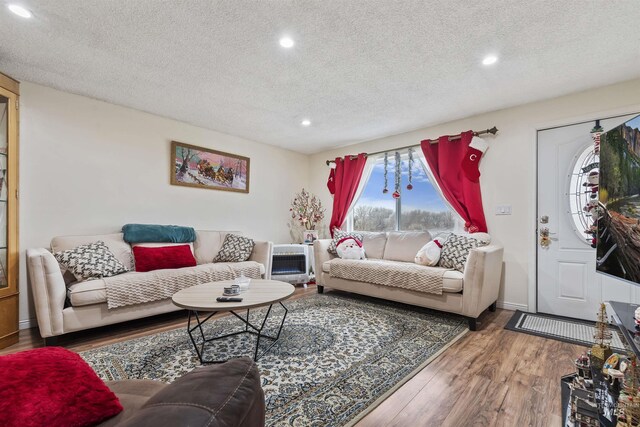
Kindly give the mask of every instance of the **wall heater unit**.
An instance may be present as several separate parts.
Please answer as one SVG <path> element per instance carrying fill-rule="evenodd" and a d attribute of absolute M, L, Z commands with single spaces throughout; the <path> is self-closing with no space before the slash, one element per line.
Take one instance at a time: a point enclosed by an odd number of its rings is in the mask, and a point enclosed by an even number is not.
<path fill-rule="evenodd" d="M 309 274 L 310 265 L 309 254 L 309 249 L 308 245 L 300 244 L 281 244 L 273 246 L 272 266 L 271 277 L 274 280 L 278 280 L 294 284 L 304 284 L 308 283 L 310 279 Z"/>

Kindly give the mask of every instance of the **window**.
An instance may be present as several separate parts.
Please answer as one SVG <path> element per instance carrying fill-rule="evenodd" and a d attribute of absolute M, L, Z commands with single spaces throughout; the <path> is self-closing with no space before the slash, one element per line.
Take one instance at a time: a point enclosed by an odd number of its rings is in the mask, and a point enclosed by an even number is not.
<path fill-rule="evenodd" d="M 590 144 L 577 156 L 572 171 L 570 179 L 570 185 L 568 194 L 569 198 L 569 211 L 571 215 L 574 226 L 574 230 L 582 241 L 590 246 L 593 238 L 586 231 L 590 230 L 594 223 L 592 216 L 592 208 L 589 207 L 591 203 L 597 204 L 598 200 L 597 186 L 589 185 L 589 176 L 599 164 L 599 155 L 594 153 L 594 149 L 593 144 Z"/>
<path fill-rule="evenodd" d="M 393 198 L 395 175 L 395 161 L 391 152 L 388 161 L 388 192 L 384 195 L 384 160 L 381 158 L 377 160 L 373 167 L 369 178 L 361 195 L 350 213 L 350 217 L 348 221 L 349 229 L 365 231 L 392 231 L 396 230 L 417 231 L 428 230 L 434 235 L 440 232 L 448 232 L 460 229 L 461 221 L 456 213 L 449 208 L 436 188 L 432 185 L 423 166 L 423 161 L 415 151 L 412 172 L 412 190 L 407 189 L 409 174 L 409 166 L 408 157 L 406 153 L 401 157 L 401 181 L 400 190 L 401 196 L 398 200 Z"/>

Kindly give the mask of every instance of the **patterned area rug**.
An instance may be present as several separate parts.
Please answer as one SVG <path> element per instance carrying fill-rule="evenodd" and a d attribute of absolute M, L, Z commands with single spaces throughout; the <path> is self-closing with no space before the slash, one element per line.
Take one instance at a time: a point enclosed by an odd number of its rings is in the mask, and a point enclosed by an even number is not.
<path fill-rule="evenodd" d="M 275 346 L 258 361 L 267 407 L 267 426 L 341 426 L 353 424 L 439 354 L 467 332 L 467 322 L 462 317 L 374 299 L 332 293 L 327 295 L 316 294 L 285 302 L 289 312 L 281 337 Z M 132 378 L 145 378 L 170 382 L 200 365 L 185 328 L 174 330 L 106 346 L 80 353 L 104 380 Z M 250 354 L 255 344 L 255 337 L 246 333 L 227 339 L 213 342 L 205 356 L 221 359 Z M 240 321 L 230 315 L 205 324 L 207 333 L 226 333 L 241 328 Z M 264 315 L 266 309 L 252 310 L 251 317 L 255 322 Z M 275 330 L 280 318 L 274 315 L 268 325 Z M 283 310 L 274 306 L 280 316 Z"/>
<path fill-rule="evenodd" d="M 595 333 L 595 323 L 591 321 L 571 319 L 540 314 L 535 314 L 516 311 L 505 327 L 506 329 L 570 343 L 589 347 L 593 345 L 593 337 Z M 611 344 L 612 348 L 620 352 L 626 352 L 622 340 L 616 327 L 611 327 L 613 338 Z"/>

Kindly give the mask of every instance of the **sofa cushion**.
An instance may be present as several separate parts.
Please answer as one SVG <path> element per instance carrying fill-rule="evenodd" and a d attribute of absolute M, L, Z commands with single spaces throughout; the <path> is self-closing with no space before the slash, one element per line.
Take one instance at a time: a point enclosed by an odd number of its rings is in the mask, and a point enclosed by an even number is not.
<path fill-rule="evenodd" d="M 200 230 L 196 230 L 196 239 L 193 244 L 195 257 L 196 257 L 197 264 L 204 264 L 211 263 L 218 253 L 222 245 L 226 235 L 229 234 L 242 235 L 242 232 L 230 231 L 222 231 Z"/>
<path fill-rule="evenodd" d="M 33 426 L 63 427 L 68 426 L 92 426 L 121 412 L 123 408 L 115 395 L 103 382 L 92 369 L 78 354 L 60 347 L 47 347 L 12 354 L 0 357 L 0 425 L 7 427 L 14 426 L 28 427 Z"/>
<path fill-rule="evenodd" d="M 363 237 L 362 242 L 365 252 L 367 258 L 382 259 L 384 255 L 384 251 L 387 240 L 387 236 L 386 232 L 361 232 Z"/>
<path fill-rule="evenodd" d="M 71 305 L 75 307 L 106 303 L 107 301 L 106 284 L 103 279 L 97 279 L 73 283 L 68 288 L 68 295 Z M 120 278 L 126 278 L 131 281 L 132 286 L 135 286 L 136 282 L 154 274 L 154 272 L 137 272 L 133 271 L 117 276 Z M 200 270 L 205 270 L 213 268 L 217 268 L 216 264 L 210 263 L 183 269 L 186 274 Z M 261 275 L 265 274 L 265 265 L 259 264 Z M 217 267 L 228 265 L 220 262 Z M 248 261 L 242 264 L 255 263 L 252 261 Z M 233 263 L 229 264 L 233 267 Z"/>
<path fill-rule="evenodd" d="M 97 279 L 91 280 L 77 282 L 68 286 L 68 290 L 67 292 L 69 300 L 72 306 L 77 307 L 104 303 L 107 301 L 106 290 L 106 285 L 103 279 Z M 126 273 L 122 276 L 127 275 L 134 274 L 136 273 Z"/>
<path fill-rule="evenodd" d="M 254 427 L 265 426 L 265 402 L 258 369 L 254 362 L 246 357 L 230 359 L 222 364 L 197 368 L 161 390 L 150 398 L 134 416 L 124 421 L 120 426 L 150 427 L 165 426 L 220 427 L 225 426 Z"/>
<path fill-rule="evenodd" d="M 444 274 L 443 279 L 443 283 L 442 292 L 455 293 L 462 291 L 463 285 L 464 274 L 456 270 L 447 270 Z M 324 262 L 322 266 L 322 272 L 329 274 L 330 272 L 330 263 L 333 261 L 331 260 Z"/>
<path fill-rule="evenodd" d="M 418 231 L 414 232 L 388 232 L 387 241 L 385 246 L 383 259 L 387 260 L 409 262 L 413 263 L 416 255 L 419 250 L 432 239 L 431 234 L 426 231 Z"/>
<path fill-rule="evenodd" d="M 60 252 L 53 253 L 56 260 L 65 268 L 73 273 L 75 277 L 79 280 L 95 278 L 110 277 L 129 271 L 115 256 L 101 240 L 80 246 Z"/>
<path fill-rule="evenodd" d="M 115 233 L 113 234 L 93 235 L 71 236 L 62 236 L 54 237 L 51 242 L 51 248 L 52 252 L 59 252 L 74 248 L 78 246 L 96 242 L 97 241 L 103 241 L 108 248 L 123 265 L 129 270 L 133 270 L 134 267 L 131 246 L 123 240 L 123 233 Z"/>
<path fill-rule="evenodd" d="M 98 427 L 111 427 L 115 426 L 136 414 L 149 399 L 152 396 L 167 386 L 167 384 L 157 380 L 139 379 L 128 380 L 108 381 L 105 383 L 110 390 L 115 393 L 124 409 L 124 410 L 115 416 L 101 423 Z"/>

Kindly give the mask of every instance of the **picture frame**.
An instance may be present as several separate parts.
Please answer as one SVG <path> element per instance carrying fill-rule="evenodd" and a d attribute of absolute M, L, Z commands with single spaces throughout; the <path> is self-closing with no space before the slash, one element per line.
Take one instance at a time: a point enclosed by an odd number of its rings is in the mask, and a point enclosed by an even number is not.
<path fill-rule="evenodd" d="M 175 141 L 171 141 L 170 158 L 170 183 L 173 185 L 243 193 L 249 193 L 250 175 L 250 158 L 243 156 Z"/>
<path fill-rule="evenodd" d="M 304 244 L 311 244 L 316 240 L 318 240 L 318 230 L 304 230 Z"/>

